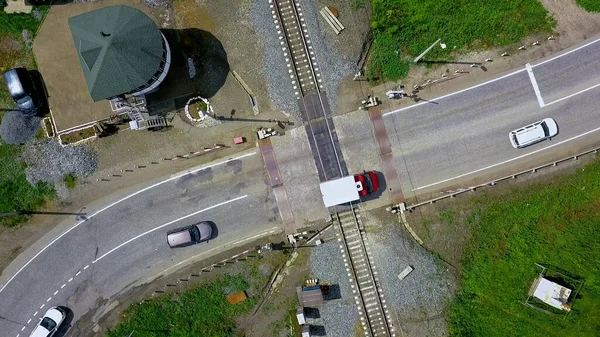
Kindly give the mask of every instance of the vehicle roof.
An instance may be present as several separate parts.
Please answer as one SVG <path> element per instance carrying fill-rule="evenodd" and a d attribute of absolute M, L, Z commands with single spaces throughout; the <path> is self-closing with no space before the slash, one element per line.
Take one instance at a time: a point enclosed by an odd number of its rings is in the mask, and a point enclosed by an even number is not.
<path fill-rule="evenodd" d="M 212 227 L 207 221 L 203 221 L 194 225 L 181 228 L 170 231 L 167 234 L 167 240 L 169 245 L 173 247 L 175 246 L 184 245 L 188 244 L 192 242 L 192 237 L 189 231 L 191 228 L 196 227 L 200 234 L 200 241 L 209 239 L 212 235 Z"/>
<path fill-rule="evenodd" d="M 59 323 L 63 320 L 64 316 L 63 313 L 56 308 L 50 308 L 46 313 L 44 317 L 48 317 L 52 319 L 56 322 Z"/>
<path fill-rule="evenodd" d="M 186 227 L 177 232 L 169 233 L 167 236 L 168 244 L 173 247 L 173 246 L 177 246 L 187 244 L 191 242 L 191 236 L 189 232 L 190 227 Z"/>
<path fill-rule="evenodd" d="M 43 317 L 48 317 L 58 324 L 57 325 L 58 327 L 64 318 L 64 316 L 62 312 L 58 309 L 54 307 L 55 308 L 50 308 L 45 314 Z M 30 336 L 31 337 L 47 337 L 50 332 L 49 330 L 38 324 Z"/>
<path fill-rule="evenodd" d="M 8 88 L 9 92 L 12 96 L 20 96 L 26 93 L 20 79 L 18 75 L 17 69 L 12 69 L 4 73 L 4 79 Z"/>
<path fill-rule="evenodd" d="M 198 229 L 200 233 L 200 238 L 201 240 L 205 240 L 210 238 L 212 234 L 212 226 L 207 222 L 203 221 L 195 225 Z"/>
<path fill-rule="evenodd" d="M 329 207 L 357 200 L 360 198 L 353 175 L 332 180 L 320 183 L 320 188 L 324 203 L 326 207 Z"/>

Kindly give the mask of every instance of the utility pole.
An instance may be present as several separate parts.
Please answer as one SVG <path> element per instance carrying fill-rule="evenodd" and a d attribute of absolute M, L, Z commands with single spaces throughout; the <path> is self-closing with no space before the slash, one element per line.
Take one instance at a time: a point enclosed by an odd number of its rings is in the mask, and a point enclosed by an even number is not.
<path fill-rule="evenodd" d="M 441 38 L 439 38 L 429 47 L 422 53 L 416 58 L 414 60 L 415 63 L 419 62 L 424 56 L 427 53 L 437 44 L 441 41 Z M 440 44 L 440 45 L 442 49 L 445 49 L 446 47 L 447 46 L 443 43 Z"/>

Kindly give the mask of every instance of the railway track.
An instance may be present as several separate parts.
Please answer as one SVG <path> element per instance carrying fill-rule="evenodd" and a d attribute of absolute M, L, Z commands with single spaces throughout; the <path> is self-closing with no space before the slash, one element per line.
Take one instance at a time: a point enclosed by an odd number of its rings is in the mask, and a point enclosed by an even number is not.
<path fill-rule="evenodd" d="M 363 229 L 360 223 L 359 216 L 352 206 L 350 210 L 336 213 L 336 219 L 340 229 L 341 234 L 338 240 L 342 243 L 341 247 L 344 260 L 353 289 L 359 294 L 355 298 L 365 335 L 374 337 L 385 336 L 395 336 L 394 330 L 391 324 L 389 314 L 384 302 L 382 291 L 379 284 L 379 279 L 371 258 L 363 238 Z"/>
<path fill-rule="evenodd" d="M 301 113 L 307 123 L 305 126 L 321 182 L 348 175 L 341 153 L 330 114 L 326 96 L 322 89 L 321 78 L 308 32 L 298 0 L 269 0 L 274 21 L 295 93 L 299 101 Z M 333 218 L 339 225 L 341 235 L 340 240 L 345 263 L 349 260 L 347 265 L 348 275 L 353 287 L 358 288 L 355 298 L 365 335 L 370 337 L 395 336 L 378 282 L 378 278 L 363 239 L 363 233 L 353 204 L 348 207 L 332 207 Z"/>
<path fill-rule="evenodd" d="M 314 53 L 300 6 L 298 0 L 269 0 L 280 41 L 288 67 L 288 71 L 293 84 L 296 96 L 300 98 L 319 91 L 321 87 L 321 79 L 318 70 Z"/>

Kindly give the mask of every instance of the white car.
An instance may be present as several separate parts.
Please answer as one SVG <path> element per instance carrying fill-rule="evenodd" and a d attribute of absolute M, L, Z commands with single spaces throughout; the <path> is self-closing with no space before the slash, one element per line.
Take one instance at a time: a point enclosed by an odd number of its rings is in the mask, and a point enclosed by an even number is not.
<path fill-rule="evenodd" d="M 558 132 L 558 127 L 555 121 L 551 118 L 546 118 L 542 120 L 531 124 L 510 132 L 509 137 L 511 144 L 514 148 L 522 148 L 555 136 Z"/>
<path fill-rule="evenodd" d="M 58 328 L 65 318 L 66 314 L 64 310 L 57 307 L 53 307 L 48 310 L 44 315 L 40 322 L 35 328 L 29 337 L 50 337 L 54 335 Z"/>

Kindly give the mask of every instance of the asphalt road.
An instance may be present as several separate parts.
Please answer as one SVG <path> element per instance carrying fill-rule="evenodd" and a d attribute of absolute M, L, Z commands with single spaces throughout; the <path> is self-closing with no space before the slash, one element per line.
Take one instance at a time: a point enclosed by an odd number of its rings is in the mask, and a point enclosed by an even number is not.
<path fill-rule="evenodd" d="M 75 320 L 102 301 L 112 297 L 128 286 L 141 279 L 145 280 L 153 274 L 196 255 L 212 251 L 218 252 L 225 244 L 267 231 L 279 225 L 280 220 L 271 189 L 265 183 L 266 177 L 260 155 L 254 151 L 251 155 L 166 181 L 118 203 L 97 214 L 75 228 L 48 247 L 16 275 L 0 292 L 0 329 L 2 336 L 28 336 L 37 321 L 50 306 L 68 306 L 75 314 Z M 217 236 L 208 242 L 185 248 L 171 249 L 167 246 L 165 233 L 169 230 L 197 222 L 203 220 L 213 221 L 218 229 Z M 97 210 L 87 209 L 88 214 L 94 214 Z M 118 196 L 110 199 L 117 200 L 124 196 Z M 103 205 L 110 204 L 112 200 L 107 200 Z"/>
<path fill-rule="evenodd" d="M 224 249 L 224 244 L 262 233 L 280 225 L 278 210 L 264 170 L 261 156 L 257 151 L 253 154 L 247 153 L 241 158 L 209 165 L 187 174 L 152 183 L 133 194 L 109 197 L 86 210 L 92 217 L 57 238 L 51 245 L 36 247 L 37 255 L 3 276 L 0 288 L 0 329 L 2 336 L 28 336 L 38 319 L 49 307 L 58 305 L 67 306 L 75 313 L 75 320 L 105 299 L 114 297 L 125 288 L 165 269 L 199 255 Z M 405 196 L 426 191 L 440 190 L 462 179 L 512 165 L 518 160 L 527 160 L 568 147 L 574 138 L 597 142 L 600 112 L 596 107 L 600 78 L 600 42 L 594 42 L 562 56 L 531 64 L 536 87 L 525 67 L 478 86 L 406 108 L 386 113 L 383 120 L 391 142 L 395 162 Z M 165 233 L 170 229 L 193 223 L 201 220 L 212 220 L 218 228 L 218 236 L 206 243 L 178 250 L 168 249 Z M 559 125 L 559 134 L 551 140 L 518 150 L 512 148 L 507 137 L 510 131 L 546 117 L 553 117 Z M 371 124 L 361 121 L 355 127 L 371 128 Z M 355 144 L 348 139 L 342 139 L 342 144 Z M 303 201 L 291 198 L 290 202 L 296 204 Z M 341 128 L 342 135 L 353 136 Z M 299 177 L 304 177 L 311 172 L 303 172 Z"/>
<path fill-rule="evenodd" d="M 592 131 L 600 126 L 600 112 L 597 102 L 600 80 L 600 41 L 586 41 L 590 45 L 577 47 L 530 65 L 539 91 L 539 100 L 526 67 L 522 67 L 489 82 L 426 102 L 384 114 L 384 121 L 390 140 L 404 195 L 408 197 L 423 193 L 442 190 L 474 176 L 505 168 L 514 167 L 517 161 L 527 161 L 568 148 L 574 139 L 580 139 L 584 133 L 587 140 L 599 140 L 599 132 Z M 523 149 L 512 149 L 508 136 L 510 131 L 547 117 L 554 118 L 559 127 L 559 134 L 551 140 L 542 142 Z"/>

